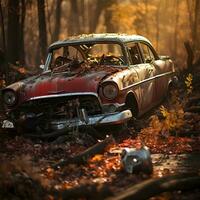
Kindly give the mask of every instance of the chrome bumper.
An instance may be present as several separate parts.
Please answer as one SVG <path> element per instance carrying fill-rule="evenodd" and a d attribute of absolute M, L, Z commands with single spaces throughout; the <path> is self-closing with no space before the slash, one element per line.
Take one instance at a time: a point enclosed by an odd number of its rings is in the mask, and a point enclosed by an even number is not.
<path fill-rule="evenodd" d="M 59 130 L 65 128 L 69 128 L 83 126 L 96 126 L 101 125 L 118 124 L 128 121 L 132 116 L 132 114 L 130 110 L 126 110 L 121 112 L 117 112 L 106 114 L 101 114 L 92 116 L 88 116 L 88 121 L 87 123 L 83 121 L 78 118 L 69 120 L 55 120 L 51 122 L 51 128 L 54 130 Z"/>
<path fill-rule="evenodd" d="M 69 119 L 71 120 L 62 119 L 58 120 L 54 120 L 50 122 L 51 129 L 55 130 L 60 130 L 64 128 L 68 128 L 70 129 L 75 127 L 86 126 L 96 126 L 101 125 L 99 126 L 107 125 L 111 125 L 120 124 L 125 122 L 129 120 L 132 116 L 132 114 L 130 110 L 126 110 L 124 111 L 111 113 L 105 114 L 101 114 L 97 115 L 89 116 L 88 117 L 87 123 L 79 118 Z M 14 129 L 15 127 L 14 123 L 12 121 L 8 120 L 4 120 L 1 124 L 1 128 L 4 129 Z"/>

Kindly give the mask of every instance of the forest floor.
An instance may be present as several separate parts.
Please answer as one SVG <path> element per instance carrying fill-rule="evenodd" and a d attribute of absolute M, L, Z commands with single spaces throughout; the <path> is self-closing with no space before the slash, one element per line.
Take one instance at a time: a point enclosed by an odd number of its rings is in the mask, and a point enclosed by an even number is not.
<path fill-rule="evenodd" d="M 85 199 L 103 199 L 108 196 L 122 192 L 128 187 L 149 179 L 162 177 L 174 174 L 191 173 L 199 175 L 200 171 L 200 112 L 199 108 L 200 104 L 200 95 L 198 90 L 194 90 L 191 95 L 187 95 L 186 89 L 181 89 L 174 91 L 172 97 L 164 102 L 158 107 L 135 122 L 134 127 L 112 132 L 105 130 L 105 134 L 112 134 L 115 139 L 115 143 L 108 146 L 104 152 L 94 155 L 83 164 L 69 164 L 57 169 L 53 168 L 52 166 L 64 159 L 65 160 L 84 151 L 98 141 L 89 135 L 85 134 L 83 135 L 72 133 L 68 140 L 63 141 L 62 138 L 52 141 L 31 140 L 20 136 L 7 136 L 2 134 L 0 138 L 0 199 Z M 120 151 L 126 147 L 140 149 L 144 144 L 150 149 L 153 165 L 153 172 L 150 176 L 141 172 L 129 174 L 122 169 Z M 200 189 L 191 191 L 178 191 L 165 193 L 151 199 L 200 199 Z"/>

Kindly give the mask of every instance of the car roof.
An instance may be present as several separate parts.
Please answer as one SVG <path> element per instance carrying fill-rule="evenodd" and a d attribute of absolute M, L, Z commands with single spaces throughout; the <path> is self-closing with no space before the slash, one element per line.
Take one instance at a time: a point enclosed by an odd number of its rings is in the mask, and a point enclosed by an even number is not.
<path fill-rule="evenodd" d="M 138 35 L 117 34 L 115 33 L 104 33 L 102 34 L 85 34 L 77 36 L 69 37 L 68 39 L 60 41 L 58 41 L 54 43 L 49 46 L 49 50 L 56 49 L 54 48 L 59 48 L 60 46 L 67 45 L 78 44 L 85 43 L 104 42 L 108 42 L 125 43 L 130 42 L 143 41 L 148 43 L 151 44 L 151 42 L 146 38 L 142 36 Z"/>

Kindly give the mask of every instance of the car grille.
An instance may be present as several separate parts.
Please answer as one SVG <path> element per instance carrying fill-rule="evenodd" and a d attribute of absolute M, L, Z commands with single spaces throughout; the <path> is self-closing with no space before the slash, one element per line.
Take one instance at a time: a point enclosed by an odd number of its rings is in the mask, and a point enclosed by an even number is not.
<path fill-rule="evenodd" d="M 61 118 L 69 119 L 72 118 L 77 117 L 78 113 L 78 110 L 83 109 L 85 109 L 88 115 L 93 115 L 102 113 L 101 112 L 101 108 L 100 103 L 97 97 L 93 95 L 81 95 L 79 96 L 55 97 L 51 98 L 38 99 L 29 101 L 23 104 L 15 111 L 17 115 L 29 115 L 38 116 L 42 115 L 46 117 L 47 118 L 52 118 L 56 119 Z"/>

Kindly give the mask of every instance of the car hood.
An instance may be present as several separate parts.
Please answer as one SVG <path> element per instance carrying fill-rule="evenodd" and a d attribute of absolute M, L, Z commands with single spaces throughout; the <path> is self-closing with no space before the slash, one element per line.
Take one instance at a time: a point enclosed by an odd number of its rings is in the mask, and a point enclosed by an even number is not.
<path fill-rule="evenodd" d="M 107 66 L 101 69 L 100 69 L 78 74 L 76 73 L 64 73 L 66 72 L 58 73 L 47 72 L 36 76 L 32 77 L 11 85 L 11 86 L 8 87 L 11 88 L 15 90 L 15 91 L 19 91 L 20 97 L 20 101 L 24 101 L 29 100 L 34 97 L 46 96 L 51 95 L 57 94 L 72 93 L 77 93 L 90 92 L 97 93 L 99 84 L 102 80 L 110 75 L 120 71 L 120 68 L 114 67 L 109 67 Z"/>

